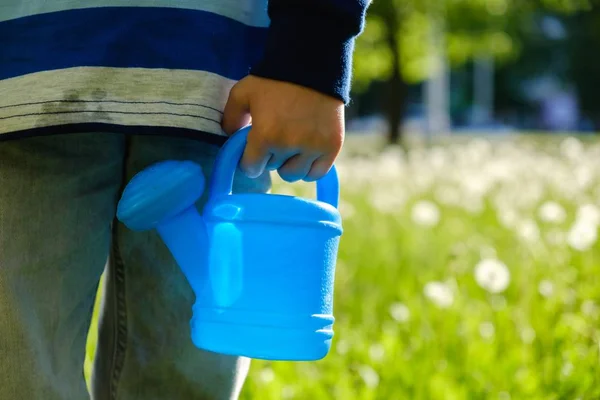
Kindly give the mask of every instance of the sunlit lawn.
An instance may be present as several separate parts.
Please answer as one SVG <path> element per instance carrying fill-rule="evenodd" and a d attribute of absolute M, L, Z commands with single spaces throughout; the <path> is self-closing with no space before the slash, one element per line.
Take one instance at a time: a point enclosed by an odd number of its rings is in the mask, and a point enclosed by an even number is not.
<path fill-rule="evenodd" d="M 585 143 L 572 139 L 534 143 L 476 139 L 418 149 L 406 156 L 394 149 L 375 158 L 343 159 L 338 163 L 342 179 L 344 228 L 336 277 L 335 336 L 331 354 L 323 362 L 299 363 L 254 361 L 242 398 L 266 400 L 375 399 L 600 399 L 600 250 L 596 238 L 600 217 L 600 142 Z M 279 187 L 274 191 L 305 190 L 311 186 L 298 184 Z"/>

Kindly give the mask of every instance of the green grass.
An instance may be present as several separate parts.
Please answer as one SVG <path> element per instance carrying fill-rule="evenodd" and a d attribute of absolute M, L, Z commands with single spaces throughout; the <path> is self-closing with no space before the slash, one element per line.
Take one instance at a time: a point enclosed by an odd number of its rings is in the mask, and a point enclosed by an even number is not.
<path fill-rule="evenodd" d="M 241 399 L 279 400 L 292 399 L 394 400 L 399 399 L 600 399 L 600 248 L 594 236 L 598 228 L 595 211 L 600 203 L 600 146 L 595 142 L 583 144 L 573 139 L 532 143 L 475 140 L 416 150 L 407 156 L 394 149 L 380 156 L 357 159 L 342 158 L 339 163 L 342 180 L 344 228 L 336 274 L 335 301 L 335 336 L 330 354 L 323 361 L 307 363 L 254 361 Z M 494 294 L 485 290 L 475 276 L 475 266 L 483 259 L 498 259 L 511 272 L 507 288 Z M 278 186 L 275 191 L 311 192 L 309 184 Z M 429 282 L 439 282 L 444 291 L 431 294 L 424 289 Z"/>

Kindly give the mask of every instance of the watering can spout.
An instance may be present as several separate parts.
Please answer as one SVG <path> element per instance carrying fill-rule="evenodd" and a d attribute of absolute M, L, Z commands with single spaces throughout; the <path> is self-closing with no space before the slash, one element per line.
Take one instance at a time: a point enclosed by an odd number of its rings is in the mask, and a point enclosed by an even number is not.
<path fill-rule="evenodd" d="M 196 285 L 205 280 L 208 250 L 209 246 L 207 231 L 203 220 L 196 208 L 192 206 L 168 220 L 158 224 L 156 228 L 159 234 L 184 274 L 195 293 L 199 293 L 200 289 Z M 196 253 L 190 253 L 189 249 L 197 249 Z"/>
<path fill-rule="evenodd" d="M 195 285 L 203 280 L 201 275 L 206 271 L 207 254 L 209 246 L 207 232 L 203 219 L 195 205 L 204 190 L 205 180 L 201 167 L 197 164 L 190 161 L 178 161 L 170 160 L 157 163 L 137 174 L 127 185 L 119 202 L 117 210 L 117 218 L 133 231 L 143 231 L 156 229 L 180 267 L 195 293 L 199 290 Z M 192 256 L 189 249 L 197 249 Z"/>

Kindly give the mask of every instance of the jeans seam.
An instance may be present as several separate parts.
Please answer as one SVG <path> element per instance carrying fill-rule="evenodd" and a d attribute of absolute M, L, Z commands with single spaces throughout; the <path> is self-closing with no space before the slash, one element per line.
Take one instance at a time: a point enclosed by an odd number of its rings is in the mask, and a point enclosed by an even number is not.
<path fill-rule="evenodd" d="M 114 284 L 116 301 L 115 306 L 116 310 L 113 310 L 116 319 L 115 330 L 115 346 L 113 350 L 113 370 L 111 375 L 110 390 L 110 395 L 112 400 L 117 400 L 118 386 L 119 382 L 124 365 L 125 355 L 127 348 L 127 311 L 125 291 L 125 275 L 123 262 L 118 245 L 117 234 L 117 224 L 116 222 L 113 235 Z"/>
<path fill-rule="evenodd" d="M 109 394 L 112 400 L 117 400 L 118 386 L 124 366 L 128 339 L 126 291 L 126 280 L 125 267 L 119 244 L 119 221 L 114 217 L 112 229 L 112 252 L 114 263 L 114 274 L 115 306 L 116 310 L 113 311 L 116 321 L 114 329 L 115 339 L 113 358 L 113 368 L 110 379 Z M 118 193 L 122 193 L 126 185 L 127 171 L 126 165 L 130 156 L 131 142 L 131 137 L 125 137 L 125 151 L 123 161 L 124 167 L 122 173 L 122 186 Z"/>

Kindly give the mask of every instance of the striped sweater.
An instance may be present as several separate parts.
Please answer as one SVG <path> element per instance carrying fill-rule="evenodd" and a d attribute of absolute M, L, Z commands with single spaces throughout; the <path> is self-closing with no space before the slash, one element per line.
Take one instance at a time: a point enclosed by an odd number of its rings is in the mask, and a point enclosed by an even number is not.
<path fill-rule="evenodd" d="M 303 85 L 348 102 L 354 40 L 363 27 L 368 0 L 0 0 L 0 140 L 43 134 L 103 131 L 130 133 L 155 133 L 199 137 L 220 141 L 224 135 L 219 125 L 229 92 L 236 81 L 249 74 Z"/>

